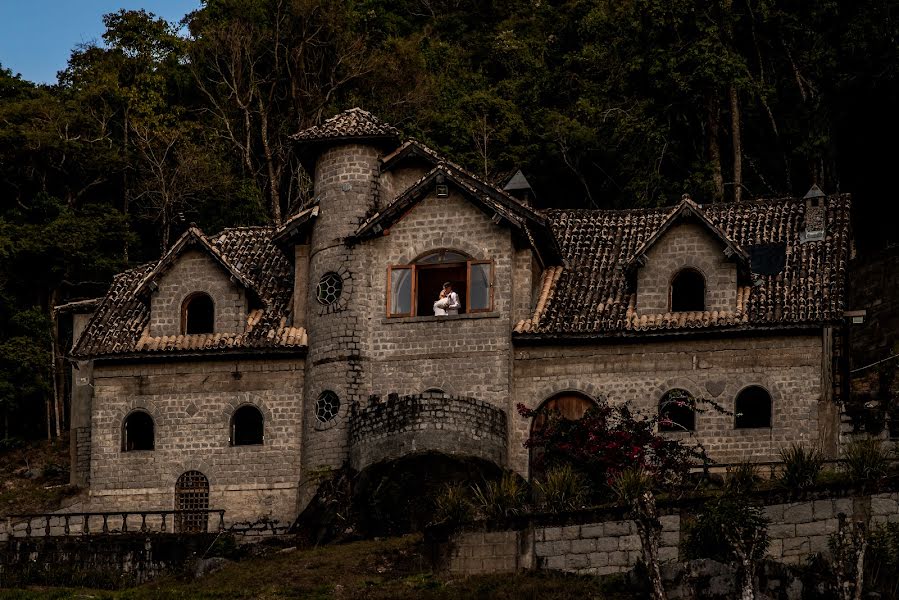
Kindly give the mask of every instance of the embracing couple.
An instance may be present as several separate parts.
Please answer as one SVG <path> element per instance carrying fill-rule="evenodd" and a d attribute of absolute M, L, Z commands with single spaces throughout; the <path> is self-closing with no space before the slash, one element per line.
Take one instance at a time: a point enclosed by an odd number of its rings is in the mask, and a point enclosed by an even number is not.
<path fill-rule="evenodd" d="M 433 303 L 433 307 L 435 316 L 455 315 L 459 314 L 460 303 L 458 294 L 453 291 L 451 282 L 444 282 L 442 290 L 439 295 L 439 299 Z"/>

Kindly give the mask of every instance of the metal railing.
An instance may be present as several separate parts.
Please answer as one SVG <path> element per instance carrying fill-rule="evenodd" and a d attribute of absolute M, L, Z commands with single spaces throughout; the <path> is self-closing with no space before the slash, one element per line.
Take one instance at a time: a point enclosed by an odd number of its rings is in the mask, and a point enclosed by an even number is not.
<path fill-rule="evenodd" d="M 23 538 L 103 534 L 150 533 L 176 533 L 181 534 L 212 533 L 225 531 L 224 517 L 225 509 L 207 509 L 203 510 L 169 510 L 90 512 L 27 514 L 6 515 L 6 537 L 11 538 Z M 214 524 L 216 514 L 218 523 Z"/>

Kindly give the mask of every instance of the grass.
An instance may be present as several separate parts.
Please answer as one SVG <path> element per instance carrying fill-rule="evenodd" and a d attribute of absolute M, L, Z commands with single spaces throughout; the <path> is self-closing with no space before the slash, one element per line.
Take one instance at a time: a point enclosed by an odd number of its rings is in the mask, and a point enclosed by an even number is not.
<path fill-rule="evenodd" d="M 33 600 L 41 599 L 92 598 L 99 600 L 214 599 L 265 599 L 298 598 L 314 600 L 444 600 L 538 600 L 622 600 L 633 595 L 609 591 L 621 583 L 614 577 L 605 579 L 548 572 L 475 576 L 466 578 L 454 578 L 432 574 L 421 554 L 420 539 L 416 535 L 288 552 L 273 550 L 267 555 L 230 564 L 220 571 L 192 581 L 171 577 L 141 586 L 114 592 L 82 589 L 37 588 L 22 590 L 0 590 L 0 599 Z"/>

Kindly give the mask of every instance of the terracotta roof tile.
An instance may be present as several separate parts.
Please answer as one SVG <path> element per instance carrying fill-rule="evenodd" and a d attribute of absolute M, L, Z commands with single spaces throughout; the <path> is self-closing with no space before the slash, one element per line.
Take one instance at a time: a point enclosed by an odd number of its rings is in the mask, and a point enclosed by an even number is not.
<path fill-rule="evenodd" d="M 826 201 L 826 234 L 824 240 L 802 243 L 805 203 L 794 199 L 715 204 L 702 207 L 703 213 L 715 227 L 741 248 L 748 250 L 754 245 L 778 242 L 786 244 L 785 268 L 775 275 L 751 274 L 753 285 L 740 287 L 734 311 L 637 315 L 634 282 L 625 267 L 641 246 L 654 235 L 671 213 L 672 208 L 613 211 L 583 210 L 551 210 L 545 212 L 562 251 L 566 265 L 563 269 L 549 268 L 543 272 L 539 302 L 532 318 L 519 322 L 514 329 L 517 335 L 623 335 L 640 332 L 724 328 L 785 327 L 823 324 L 841 319 L 844 307 L 846 270 L 850 245 L 849 196 L 830 196 Z"/>
<path fill-rule="evenodd" d="M 205 238 L 214 253 L 222 257 L 259 295 L 265 307 L 253 310 L 248 314 L 246 331 L 203 335 L 149 336 L 149 300 L 137 291 L 147 278 L 168 257 L 134 268 L 115 277 L 109 291 L 100 304 L 72 353 L 75 357 L 89 357 L 181 351 L 211 351 L 229 349 L 300 348 L 307 344 L 305 329 L 288 327 L 293 287 L 293 268 L 286 255 L 272 240 L 277 229 L 270 227 L 227 228 L 218 235 Z"/>
<path fill-rule="evenodd" d="M 301 142 L 319 142 L 357 138 L 374 138 L 399 139 L 400 132 L 392 126 L 383 122 L 370 113 L 360 108 L 350 108 L 328 119 L 321 124 L 307 128 L 292 136 L 294 140 Z"/>

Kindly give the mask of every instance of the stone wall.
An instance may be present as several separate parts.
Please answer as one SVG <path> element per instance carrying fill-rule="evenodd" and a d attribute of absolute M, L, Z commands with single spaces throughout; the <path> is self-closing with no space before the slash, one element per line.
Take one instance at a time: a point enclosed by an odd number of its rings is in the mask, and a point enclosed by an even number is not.
<path fill-rule="evenodd" d="M 205 252 L 197 250 L 187 250 L 181 254 L 171 268 L 158 280 L 158 290 L 151 296 L 151 304 L 149 334 L 154 337 L 167 336 L 174 336 L 182 334 L 182 307 L 185 299 L 193 293 L 200 292 L 208 294 L 214 302 L 214 333 L 242 333 L 246 328 L 248 308 L 246 294 L 242 287 L 232 282 L 229 273 Z"/>
<path fill-rule="evenodd" d="M 371 464 L 421 451 L 437 451 L 449 454 L 462 454 L 487 459 L 501 466 L 505 463 L 507 426 L 504 412 L 487 403 L 470 398 L 455 397 L 439 393 L 425 393 L 378 402 L 353 412 L 350 417 L 350 466 L 359 471 Z"/>
<path fill-rule="evenodd" d="M 636 310 L 640 314 L 660 314 L 670 312 L 669 292 L 672 279 L 681 270 L 688 267 L 700 272 L 705 279 L 705 309 L 709 311 L 735 311 L 737 307 L 737 273 L 735 263 L 725 257 L 722 243 L 713 237 L 707 229 L 698 223 L 683 223 L 672 226 L 646 253 L 647 263 L 638 270 Z"/>
<path fill-rule="evenodd" d="M 186 535 L 104 535 L 63 538 L 17 539 L 0 543 L 0 580 L 4 587 L 23 587 L 29 585 L 43 585 L 100 588 L 112 588 L 143 583 L 161 575 L 179 571 L 193 559 L 202 555 L 214 541 L 216 534 Z"/>
<path fill-rule="evenodd" d="M 516 348 L 513 379 L 513 397 L 534 409 L 557 392 L 576 390 L 593 397 L 604 396 L 611 403 L 630 402 L 641 411 L 654 412 L 664 393 L 675 388 L 684 389 L 697 398 L 711 399 L 733 412 L 736 395 L 746 386 L 757 385 L 764 387 L 772 397 L 772 427 L 761 429 L 734 429 L 734 416 L 707 409 L 696 416 L 696 435 L 716 461 L 723 462 L 778 460 L 779 449 L 794 442 L 814 443 L 819 437 L 819 402 L 821 398 L 822 338 L 817 335 L 755 336 L 741 337 L 645 339 L 638 342 Z M 517 470 L 526 474 L 528 455 L 522 445 L 529 433 L 530 422 L 514 414 L 510 419 L 510 464 Z M 677 432 L 668 435 L 684 437 L 686 433 Z"/>
<path fill-rule="evenodd" d="M 364 267 L 364 260 L 358 249 L 346 245 L 345 240 L 354 233 L 362 219 L 374 209 L 377 196 L 378 148 L 350 144 L 326 149 L 317 160 L 314 189 L 319 202 L 319 212 L 310 238 L 308 275 L 310 283 L 305 290 L 298 289 L 296 293 L 306 293 L 308 351 L 303 410 L 303 465 L 304 481 L 309 481 L 309 475 L 322 470 L 339 468 L 348 457 L 347 423 L 348 407 L 367 398 L 370 393 L 366 370 L 370 337 L 369 318 L 365 306 L 369 274 Z M 325 306 L 317 300 L 317 283 L 328 273 L 337 273 L 343 282 L 339 300 Z M 339 403 L 339 409 L 333 417 L 320 419 L 315 405 L 324 393 L 333 393 Z M 312 497 L 314 483 L 303 488 L 300 508 Z"/>
<path fill-rule="evenodd" d="M 642 551 L 634 522 L 621 517 L 620 511 L 590 512 L 536 516 L 519 523 L 517 528 L 503 531 L 463 531 L 442 542 L 435 553 L 440 568 L 459 574 L 512 571 L 518 569 L 550 569 L 585 574 L 605 574 L 628 571 L 642 558 Z M 899 523 L 899 492 L 885 492 L 871 495 L 824 497 L 798 502 L 776 502 L 764 506 L 764 513 L 771 521 L 768 530 L 771 541 L 767 557 L 787 564 L 799 564 L 815 554 L 828 555 L 828 538 L 836 530 L 840 513 L 855 519 L 865 519 L 873 526 L 885 523 Z M 663 562 L 681 562 L 680 544 L 686 532 L 687 515 L 702 508 L 697 506 L 685 507 L 682 513 L 675 505 L 663 510 L 659 556 Z"/>
<path fill-rule="evenodd" d="M 96 363 L 93 371 L 94 401 L 91 442 L 91 482 L 89 511 L 174 509 L 174 485 L 183 472 L 197 469 L 208 478 L 210 486 L 209 508 L 226 510 L 228 521 L 254 520 L 264 517 L 291 523 L 296 514 L 297 488 L 300 477 L 300 434 L 304 363 L 302 358 L 182 360 L 135 365 Z M 264 444 L 249 446 L 230 446 L 230 420 L 234 411 L 243 404 L 255 405 L 264 417 Z M 126 415 L 137 408 L 150 414 L 155 424 L 155 449 L 151 451 L 122 451 L 122 427 Z"/>

